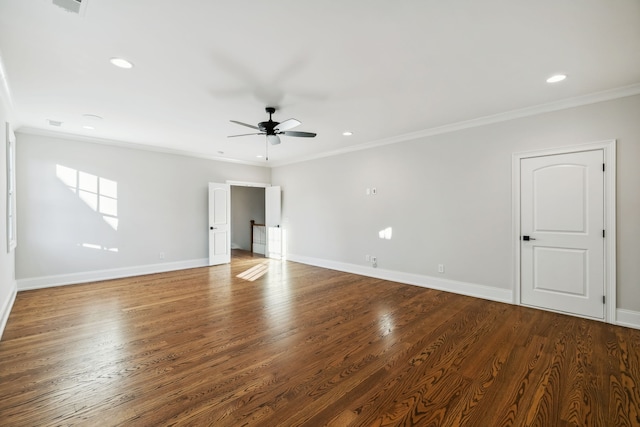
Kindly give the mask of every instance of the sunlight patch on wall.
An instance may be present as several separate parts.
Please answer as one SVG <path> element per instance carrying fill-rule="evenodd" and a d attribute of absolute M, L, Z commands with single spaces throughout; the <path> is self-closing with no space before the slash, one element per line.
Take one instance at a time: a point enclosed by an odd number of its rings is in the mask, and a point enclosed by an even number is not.
<path fill-rule="evenodd" d="M 60 165 L 56 165 L 56 174 L 59 179 L 90 208 L 101 215 L 104 221 L 116 231 L 118 228 L 118 204 L 117 200 L 118 194 L 116 181 L 111 180 L 88 173 Z"/>
<path fill-rule="evenodd" d="M 108 247 L 102 245 L 86 243 L 78 244 L 78 245 L 84 248 L 92 249 L 101 250 L 112 252 L 118 252 L 118 248 L 114 248 Z"/>
<path fill-rule="evenodd" d="M 379 238 L 382 239 L 391 240 L 392 238 L 392 227 L 387 227 L 387 228 L 380 231 L 379 232 Z"/>

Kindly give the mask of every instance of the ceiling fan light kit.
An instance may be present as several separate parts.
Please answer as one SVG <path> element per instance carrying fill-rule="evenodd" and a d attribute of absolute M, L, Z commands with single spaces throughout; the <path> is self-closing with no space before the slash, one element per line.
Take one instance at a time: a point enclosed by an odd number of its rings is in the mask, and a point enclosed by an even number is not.
<path fill-rule="evenodd" d="M 270 144 L 275 145 L 280 144 L 281 141 L 279 135 L 282 135 L 296 137 L 306 137 L 311 138 L 316 136 L 318 134 L 312 132 L 290 131 L 288 130 L 300 125 L 301 122 L 293 118 L 288 119 L 282 122 L 277 122 L 272 120 L 272 115 L 276 112 L 276 107 L 266 107 L 265 110 L 269 115 L 269 120 L 261 122 L 256 126 L 234 120 L 230 120 L 230 122 L 261 131 L 259 132 L 246 134 L 232 135 L 227 137 L 236 137 L 252 135 L 266 135 L 266 139 Z"/>

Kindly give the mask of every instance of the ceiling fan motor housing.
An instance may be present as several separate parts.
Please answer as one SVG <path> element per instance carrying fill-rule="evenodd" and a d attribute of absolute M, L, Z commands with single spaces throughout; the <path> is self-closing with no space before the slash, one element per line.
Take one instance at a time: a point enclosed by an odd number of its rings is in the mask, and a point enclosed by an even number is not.
<path fill-rule="evenodd" d="M 283 122 L 276 122 L 272 120 L 272 114 L 276 112 L 276 107 L 266 107 L 265 110 L 269 115 L 269 120 L 258 123 L 257 127 L 253 125 L 233 120 L 231 122 L 260 131 L 260 133 L 256 133 L 239 135 L 231 135 L 230 137 L 253 135 L 266 135 L 268 140 L 271 144 L 276 145 L 280 143 L 279 134 L 297 137 L 316 137 L 315 133 L 308 132 L 290 131 L 289 129 L 293 128 L 301 124 L 301 122 L 292 118 L 288 119 Z M 281 124 L 282 128 L 278 128 Z"/>
<path fill-rule="evenodd" d="M 262 132 L 266 132 L 269 136 L 269 134 L 274 134 L 274 131 L 275 127 L 280 123 L 270 120 L 268 121 L 258 123 L 258 127 Z"/>

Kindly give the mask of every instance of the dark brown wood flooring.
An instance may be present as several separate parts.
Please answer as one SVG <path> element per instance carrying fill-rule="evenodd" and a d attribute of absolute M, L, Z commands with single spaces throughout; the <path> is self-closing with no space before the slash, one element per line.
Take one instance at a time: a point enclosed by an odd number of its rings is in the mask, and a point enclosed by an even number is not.
<path fill-rule="evenodd" d="M 19 292 L 0 345 L 0 425 L 5 426 L 162 426 L 169 425 L 220 426 L 399 426 L 640 426 L 640 331 L 602 323 L 288 262 L 275 261 L 243 254 L 235 257 L 232 264 L 81 285 Z"/>

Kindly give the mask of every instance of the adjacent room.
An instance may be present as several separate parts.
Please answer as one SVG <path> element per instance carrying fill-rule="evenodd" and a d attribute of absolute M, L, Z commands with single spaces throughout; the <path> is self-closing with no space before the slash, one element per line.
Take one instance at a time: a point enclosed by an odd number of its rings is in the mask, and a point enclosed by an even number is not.
<path fill-rule="evenodd" d="M 1 0 L 0 9 L 0 229 L 0 424 L 15 426 L 157 426 L 162 425 L 245 426 L 459 426 L 640 426 L 640 91 L 640 1 L 618 0 L 514 2 L 510 0 L 301 2 L 297 1 Z"/>

